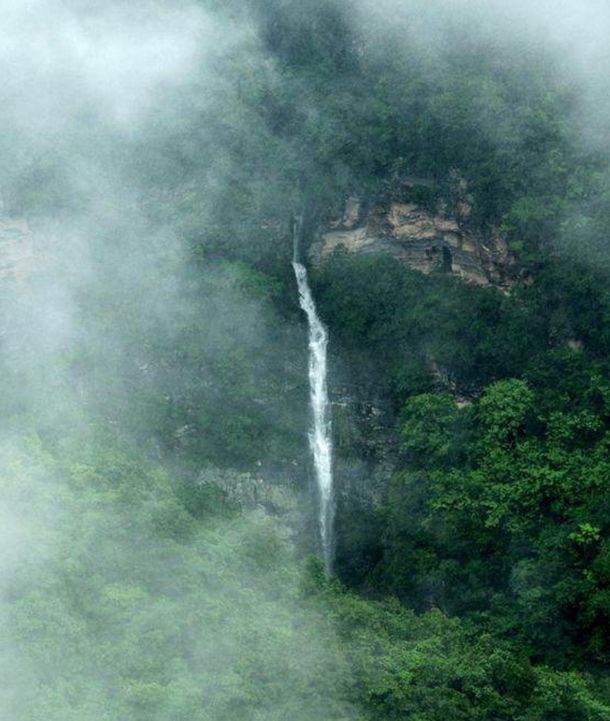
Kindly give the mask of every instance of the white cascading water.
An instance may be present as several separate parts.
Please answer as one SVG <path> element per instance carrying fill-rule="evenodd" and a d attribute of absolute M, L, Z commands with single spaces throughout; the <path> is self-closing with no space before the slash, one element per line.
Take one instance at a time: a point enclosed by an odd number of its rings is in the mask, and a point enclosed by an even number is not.
<path fill-rule="evenodd" d="M 333 504 L 332 449 L 330 413 L 330 406 L 327 387 L 327 358 L 328 332 L 318 316 L 315 304 L 308 282 L 307 269 L 298 260 L 298 250 L 300 230 L 300 222 L 295 220 L 293 266 L 298 286 L 300 306 L 307 316 L 309 331 L 309 370 L 310 398 L 313 418 L 309 438 L 310 447 L 312 452 L 319 497 L 319 524 L 323 558 L 327 573 L 331 572 L 333 541 L 332 537 L 334 509 Z"/>

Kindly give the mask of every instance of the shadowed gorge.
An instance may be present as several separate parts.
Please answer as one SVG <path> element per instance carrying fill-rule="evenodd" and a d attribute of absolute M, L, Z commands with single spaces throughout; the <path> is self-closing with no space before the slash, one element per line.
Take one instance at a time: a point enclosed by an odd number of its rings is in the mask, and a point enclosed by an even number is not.
<path fill-rule="evenodd" d="M 0 432 L 0 719 L 16 721 L 610 721 L 610 243 L 609 8 L 600 0 L 562 3 L 488 0 L 0 0 Z"/>

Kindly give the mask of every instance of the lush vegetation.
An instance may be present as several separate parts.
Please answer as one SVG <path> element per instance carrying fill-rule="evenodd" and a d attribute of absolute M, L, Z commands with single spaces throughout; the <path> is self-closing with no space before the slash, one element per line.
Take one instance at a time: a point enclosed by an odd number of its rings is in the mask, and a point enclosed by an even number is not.
<path fill-rule="evenodd" d="M 2 709 L 15 721 L 35 719 L 276 719 L 397 719 L 407 717 L 430 721 L 448 718 L 516 721 L 608 719 L 610 708 L 595 698 L 596 678 L 531 664 L 519 642 L 500 641 L 490 633 L 434 610 L 419 616 L 392 598 L 382 602 L 367 601 L 347 591 L 336 581 L 327 581 L 319 560 L 299 561 L 277 522 L 262 512 L 242 511 L 228 504 L 210 482 L 204 490 L 176 482 L 163 470 L 101 432 L 93 431 L 73 444 L 46 444 L 34 436 L 2 452 L 3 541 L 13 551 L 2 558 L 2 573 L 8 577 L 0 607 L 2 623 Z M 583 526 L 573 544 L 585 546 L 596 533 Z"/>
<path fill-rule="evenodd" d="M 456 23 L 440 8 L 430 21 L 417 2 L 405 3 L 409 23 L 392 22 L 347 0 L 255 0 L 198 3 L 230 36 L 184 86 L 159 88 L 154 112 L 132 132 L 117 132 L 79 107 L 79 132 L 61 133 L 44 147 L 9 131 L 0 139 L 6 211 L 27 218 L 48 244 L 29 278 L 0 279 L 0 537 L 6 550 L 0 563 L 0 713 L 13 721 L 266 720 L 379 721 L 609 721 L 610 717 L 610 296 L 608 292 L 610 216 L 608 148 L 584 140 L 580 91 L 557 59 L 526 33 L 506 36 L 467 17 Z M 349 416 L 336 422 L 338 496 L 336 578 L 327 579 L 317 559 L 307 452 L 306 343 L 291 274 L 290 216 L 304 212 L 304 244 L 312 240 L 325 213 L 351 195 L 380 198 L 405 176 L 429 177 L 431 187 L 415 200 L 431 209 L 450 203 L 455 173 L 467 183 L 476 233 L 500 232 L 528 275 L 509 292 L 471 286 L 443 272 L 425 276 L 388 257 L 337 252 L 311 274 L 315 295 L 332 337 L 331 387 Z M 370 420 L 348 410 L 362 406 L 385 409 L 369 445 Z M 366 496 L 381 466 L 384 486 Z M 364 492 L 350 495 L 355 476 Z"/>

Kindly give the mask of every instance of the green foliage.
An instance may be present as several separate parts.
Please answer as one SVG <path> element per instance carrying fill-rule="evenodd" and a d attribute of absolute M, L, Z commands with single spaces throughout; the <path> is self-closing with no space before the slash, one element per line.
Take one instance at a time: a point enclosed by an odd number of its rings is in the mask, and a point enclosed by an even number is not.
<path fill-rule="evenodd" d="M 336 251 L 316 279 L 316 291 L 320 307 L 336 338 L 348 355 L 359 385 L 371 393 L 390 394 L 400 406 L 408 396 L 433 390 L 440 385 L 469 396 L 482 386 L 500 378 L 516 374 L 548 348 L 549 321 L 544 309 L 529 301 L 527 288 L 522 296 L 503 296 L 493 289 L 473 288 L 441 274 L 429 277 L 407 269 L 395 260 L 380 255 L 352 256 Z"/>
<path fill-rule="evenodd" d="M 453 449 L 456 445 L 460 414 L 452 397 L 447 394 L 425 394 L 410 398 L 403 407 L 401 428 L 402 450 L 410 460 L 410 465 L 418 468 L 445 466 L 450 460 Z"/>
<path fill-rule="evenodd" d="M 558 660 L 585 655 L 594 660 L 607 659 L 608 648 L 603 640 L 608 610 L 604 589 L 608 582 L 605 539 L 610 527 L 610 511 L 607 502 L 609 428 L 606 401 L 601 401 L 607 383 L 592 366 L 584 398 L 565 409 L 550 408 L 544 413 L 536 389 L 522 380 L 499 381 L 488 388 L 462 421 L 471 427 L 464 434 L 453 430 L 460 413 L 447 396 L 425 396 L 412 399 L 405 406 L 402 425 L 408 469 L 396 476 L 388 508 L 386 559 L 374 577 L 420 604 L 427 594 L 442 607 L 483 620 L 497 631 L 520 636 L 535 654 Z M 556 395 L 569 390 L 565 387 L 552 389 Z M 543 386 L 539 391 L 546 395 L 550 389 Z"/>
<path fill-rule="evenodd" d="M 216 497 L 203 516 L 203 498 L 198 496 L 198 523 L 181 509 L 183 494 L 163 469 L 149 465 L 133 448 L 113 446 L 107 437 L 89 440 L 85 454 L 81 443 L 70 443 L 60 452 L 51 450 L 35 437 L 20 449 L 14 444 L 2 451 L 2 506 L 20 524 L 3 526 L 3 537 L 12 553 L 3 557 L 2 648 L 0 663 L 5 681 L 0 697 L 1 709 L 16 721 L 39 719 L 194 719 L 217 721 L 234 718 L 367 720 L 410 718 L 433 721 L 455 718 L 486 721 L 542 721 L 554 713 L 571 713 L 570 719 L 607 720 L 608 708 L 596 696 L 590 680 L 575 673 L 562 674 L 545 667 L 533 668 L 523 653 L 436 610 L 419 617 L 392 599 L 375 603 L 348 592 L 337 580 L 328 580 L 318 558 L 310 558 L 301 566 L 274 519 L 260 514 L 223 515 Z"/>
<path fill-rule="evenodd" d="M 222 517 L 209 508 L 204 522 L 197 523 L 184 511 L 169 476 L 126 448 L 111 450 L 107 439 L 100 445 L 89 444 L 85 455 L 77 445 L 57 455 L 36 441 L 23 450 L 5 449 L 2 455 L 2 504 L 8 518 L 19 519 L 17 525 L 3 524 L 3 540 L 12 552 L 2 560 L 3 595 L 1 604 L 3 688 L 0 703 L 3 713 L 16 721 L 38 719 L 205 719 L 266 718 L 349 718 L 349 667 L 321 610 L 304 608 L 298 599 L 299 574 L 292 550 L 279 536 L 275 521 L 257 514 Z"/>
<path fill-rule="evenodd" d="M 165 90 L 154 118 L 134 134 L 99 134 L 96 157 L 101 167 L 116 168 L 123 188 L 133 185 L 138 214 L 99 194 L 98 173 L 75 173 L 53 149 L 23 151 L 10 132 L 0 140 L 7 211 L 66 222 L 65 237 L 86 232 L 95 282 L 74 277 L 75 257 L 40 272 L 34 291 L 2 285 L 0 406 L 3 422 L 0 499 L 3 592 L 0 597 L 0 710 L 12 721 L 237 720 L 607 721 L 610 600 L 610 369 L 610 294 L 607 289 L 610 182 L 607 159 L 579 141 L 579 90 L 566 82 L 551 59 L 526 38 L 481 36 L 464 21 L 423 34 L 417 3 L 404 3 L 409 23 L 359 22 L 359 4 L 337 0 L 258 0 L 248 3 L 201 0 L 205 7 L 249 28 L 238 41 L 228 44 L 185 92 Z M 473 204 L 468 223 L 475 234 L 499 230 L 535 281 L 506 295 L 440 274 L 425 277 L 386 257 L 336 253 L 313 274 L 316 298 L 356 399 L 385 402 L 397 427 L 387 427 L 385 464 L 397 465 L 380 509 L 342 497 L 337 522 L 344 582 L 364 592 L 359 596 L 325 575 L 319 560 L 309 558 L 302 569 L 283 528 L 262 513 L 243 513 L 224 488 L 226 468 L 259 469 L 304 480 L 307 416 L 305 343 L 291 273 L 290 216 L 304 209 L 306 240 L 314 233 L 320 214 L 352 192 L 371 199 L 413 173 L 431 179 L 403 197 L 432 211 L 449 202 L 455 172 L 467 181 Z M 46 306 L 69 305 L 69 330 L 63 335 L 46 316 Z M 45 289 L 65 287 L 72 293 L 58 303 Z M 186 259 L 174 252 L 173 233 L 186 241 Z M 352 436 L 345 432 L 338 449 L 349 456 Z M 199 483 L 201 469 L 212 469 L 213 482 Z M 81 169 L 84 140 L 73 146 Z"/>
<path fill-rule="evenodd" d="M 422 721 L 442 721 L 448 718 L 483 721 L 541 721 L 557 718 L 604 721 L 610 717 L 610 707 L 596 696 L 592 681 L 575 673 L 559 673 L 548 668 L 531 666 L 524 654 L 513 645 L 476 630 L 436 610 L 417 616 L 392 599 L 381 602 L 371 602 L 348 593 L 335 583 L 323 587 L 315 602 L 331 612 L 342 641 L 352 661 L 359 701 L 364 717 L 372 720 L 413 718 Z"/>

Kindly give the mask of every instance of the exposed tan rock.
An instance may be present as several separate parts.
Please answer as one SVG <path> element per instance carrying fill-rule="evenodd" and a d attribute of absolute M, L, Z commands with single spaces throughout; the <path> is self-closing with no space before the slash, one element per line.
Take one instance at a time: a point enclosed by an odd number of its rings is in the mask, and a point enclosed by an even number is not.
<path fill-rule="evenodd" d="M 360 218 L 361 210 L 361 200 L 355 196 L 349 196 L 346 200 L 342 216 L 329 220 L 329 228 L 336 228 L 340 227 L 346 229 L 352 229 L 357 227 Z"/>
<path fill-rule="evenodd" d="M 359 199 L 355 197 L 349 197 L 347 201 L 343 221 L 343 225 L 348 228 L 353 228 L 357 226 L 360 215 L 361 203 Z"/>
<path fill-rule="evenodd" d="M 439 229 L 436 226 L 433 218 L 413 205 L 393 203 L 387 215 L 388 224 L 391 226 L 394 237 L 399 240 L 412 238 L 421 239 L 432 239 L 436 237 Z"/>
<path fill-rule="evenodd" d="M 391 194 L 365 207 L 361 201 L 354 197 L 347 198 L 343 207 L 325 220 L 317 241 L 310 248 L 312 262 L 321 262 L 341 246 L 349 253 L 380 253 L 389 254 L 410 267 L 425 273 L 440 271 L 454 274 L 470 283 L 486 286 L 491 285 L 507 291 L 517 279 L 517 263 L 509 252 L 506 241 L 499 232 L 482 233 L 469 222 L 472 212 L 472 199 L 469 195 L 466 182 L 457 174 L 452 174 L 450 200 L 432 211 L 413 202 L 402 201 Z M 423 185 L 423 181 L 409 180 L 399 184 L 411 190 L 414 184 Z M 426 187 L 430 187 L 430 182 L 426 180 Z"/>
<path fill-rule="evenodd" d="M 462 241 L 462 248 L 464 252 L 471 253 L 475 254 L 476 250 L 476 243 L 469 238 L 463 236 Z"/>
<path fill-rule="evenodd" d="M 367 235 L 366 228 L 360 228 L 352 231 L 347 230 L 331 232 L 324 235 L 324 243 L 321 250 L 323 255 L 326 256 L 330 254 L 339 247 L 343 247 L 352 252 L 358 252 L 375 243 L 375 239 Z"/>
<path fill-rule="evenodd" d="M 449 245 L 454 248 L 460 248 L 460 244 L 465 248 L 466 241 L 460 237 L 459 233 L 448 232 L 444 234 L 444 238 Z M 474 247 L 471 249 L 474 250 Z"/>
<path fill-rule="evenodd" d="M 472 207 L 469 203 L 462 201 L 458 201 L 455 206 L 457 216 L 462 220 L 466 221 L 470 218 L 472 211 Z"/>

